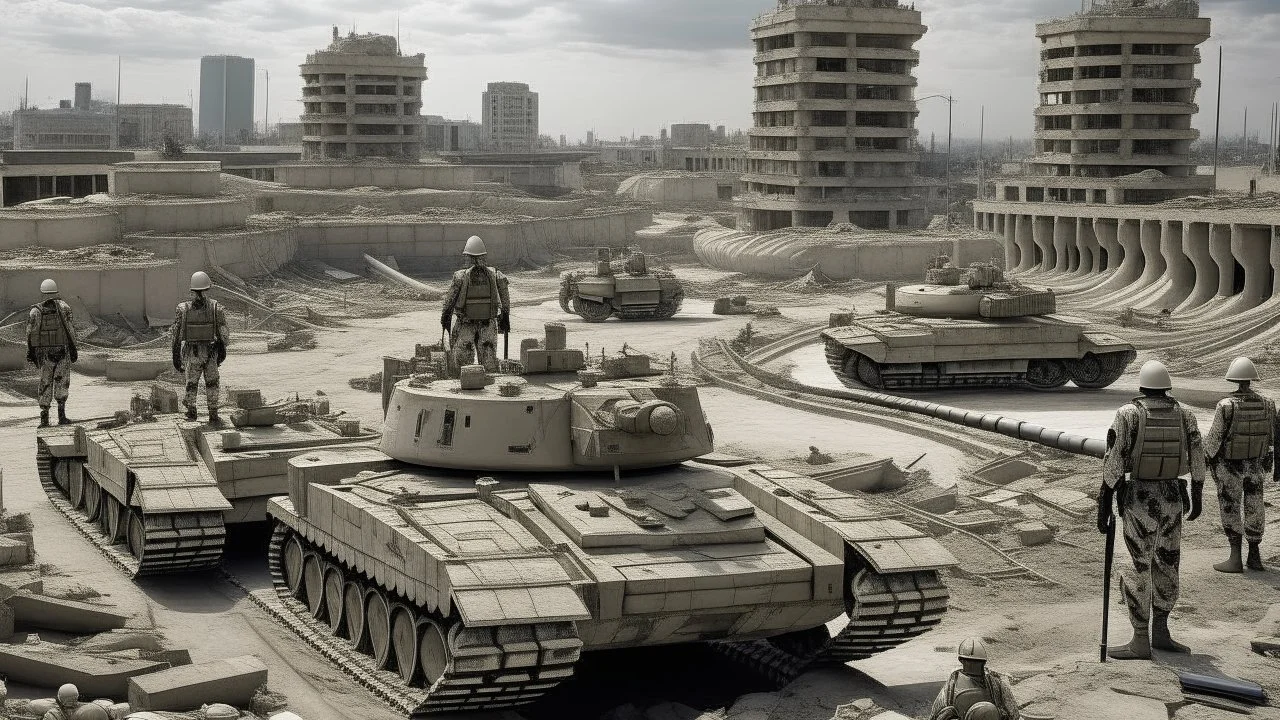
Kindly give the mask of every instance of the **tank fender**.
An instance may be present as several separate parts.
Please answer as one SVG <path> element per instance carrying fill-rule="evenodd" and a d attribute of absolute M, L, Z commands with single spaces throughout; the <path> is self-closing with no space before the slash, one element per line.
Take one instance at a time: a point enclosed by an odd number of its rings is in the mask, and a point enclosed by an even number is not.
<path fill-rule="evenodd" d="M 1080 357 L 1091 352 L 1097 354 L 1115 352 L 1133 352 L 1136 359 L 1136 351 L 1133 346 L 1114 335 L 1099 331 L 1087 331 L 1082 333 L 1079 341 Z"/>
<path fill-rule="evenodd" d="M 859 353 L 878 363 L 884 363 L 888 355 L 888 348 L 883 342 L 872 336 L 837 340 L 835 341 L 846 350 Z"/>
<path fill-rule="evenodd" d="M 528 558 L 477 558 L 445 561 L 450 600 L 467 626 L 480 627 L 530 623 L 588 620 L 591 616 L 585 604 L 573 588 L 564 569 L 553 556 Z"/>

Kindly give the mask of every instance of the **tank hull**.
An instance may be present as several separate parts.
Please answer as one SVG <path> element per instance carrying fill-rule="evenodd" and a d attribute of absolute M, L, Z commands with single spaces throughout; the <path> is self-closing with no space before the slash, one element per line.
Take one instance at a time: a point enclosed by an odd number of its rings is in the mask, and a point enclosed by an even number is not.
<path fill-rule="evenodd" d="M 641 275 L 589 275 L 580 271 L 562 276 L 560 303 L 564 312 L 578 315 L 588 322 L 600 322 L 614 316 L 630 320 L 653 319 L 668 319 L 679 313 L 684 295 L 682 285 L 672 272 L 658 271 Z"/>
<path fill-rule="evenodd" d="M 1071 381 L 1081 388 L 1094 389 L 1112 385 L 1136 357 L 1134 347 L 1109 334 L 1089 329 L 1083 322 L 1059 315 L 1040 315 L 992 319 L 980 318 L 968 319 L 928 318 L 892 312 L 882 315 L 857 317 L 846 327 L 830 328 L 823 333 L 828 364 L 842 381 L 880 389 L 919 389 L 969 387 L 1028 387 L 1041 390 L 1053 390 Z"/>
<path fill-rule="evenodd" d="M 321 631 L 340 637 L 372 657 L 373 668 L 397 670 L 407 688 L 421 689 L 423 713 L 524 704 L 569 675 L 581 651 L 693 642 L 770 643 L 770 667 L 799 671 L 817 662 L 857 660 L 894 647 L 936 626 L 946 612 L 948 594 L 938 571 L 956 562 L 933 538 L 882 515 L 861 500 L 804 477 L 758 464 L 726 469 L 695 462 L 622 474 L 575 474 L 572 478 L 512 472 L 475 481 L 475 475 L 425 469 L 382 457 L 331 452 L 291 460 L 289 498 L 273 498 L 268 511 L 277 525 L 271 560 L 282 594 Z M 489 671 L 480 685 L 458 667 L 509 668 L 513 651 L 502 639 L 520 638 L 522 669 L 509 677 Z M 419 648 L 440 644 L 435 637 L 446 637 L 446 654 L 474 647 L 475 666 L 424 659 Z M 343 624 L 358 602 L 339 603 L 338 593 L 363 600 L 379 626 Z M 384 605 L 417 633 L 395 639 L 395 622 L 384 619 Z M 824 625 L 849 610 L 850 623 L 838 636 L 830 636 Z"/>

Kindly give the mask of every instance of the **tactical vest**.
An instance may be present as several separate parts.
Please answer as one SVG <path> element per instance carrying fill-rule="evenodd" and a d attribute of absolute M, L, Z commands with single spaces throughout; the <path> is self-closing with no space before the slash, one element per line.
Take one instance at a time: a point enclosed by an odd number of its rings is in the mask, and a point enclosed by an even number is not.
<path fill-rule="evenodd" d="M 1182 412 L 1175 400 L 1153 400 L 1145 397 L 1136 399 L 1132 402 L 1137 406 L 1139 418 L 1137 433 L 1130 454 L 1132 478 L 1139 480 L 1174 480 L 1189 471 L 1189 458 Z"/>
<path fill-rule="evenodd" d="M 1266 402 L 1263 398 L 1253 393 L 1233 393 L 1232 419 L 1222 449 L 1222 457 L 1227 460 L 1236 460 L 1257 459 L 1265 456 L 1271 448 L 1273 419 Z"/>
<path fill-rule="evenodd" d="M 186 308 L 183 317 L 182 337 L 185 342 L 213 343 L 217 338 L 216 320 L 217 304 L 212 300 L 206 299 L 203 307 L 198 308 L 191 302 L 186 303 Z"/>
<path fill-rule="evenodd" d="M 976 703 L 983 702 L 994 702 L 988 689 L 984 678 L 980 679 L 960 673 L 957 677 L 951 689 L 951 694 L 947 704 L 956 710 L 958 717 L 963 718 Z"/>
<path fill-rule="evenodd" d="M 64 348 L 70 344 L 66 328 L 64 324 L 65 320 L 62 316 L 60 304 L 56 302 L 51 305 L 43 303 L 37 306 L 40 312 L 39 323 L 35 339 L 37 347 L 50 349 L 57 348 Z"/>
<path fill-rule="evenodd" d="M 468 321 L 488 321 L 497 318 L 499 302 L 496 273 L 488 268 L 478 268 L 466 271 L 464 278 L 464 286 L 457 305 L 458 312 Z M 484 280 L 476 283 L 474 275 L 477 269 L 483 274 Z"/>

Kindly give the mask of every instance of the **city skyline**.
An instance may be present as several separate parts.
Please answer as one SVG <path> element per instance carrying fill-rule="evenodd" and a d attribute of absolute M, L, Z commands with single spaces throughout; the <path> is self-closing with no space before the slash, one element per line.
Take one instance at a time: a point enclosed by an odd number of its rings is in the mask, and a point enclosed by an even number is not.
<path fill-rule="evenodd" d="M 602 140 L 654 134 L 676 122 L 701 122 L 741 129 L 751 126 L 753 64 L 748 27 L 754 17 L 777 6 L 774 0 L 703 0 L 692 8 L 674 0 L 595 2 L 575 0 L 391 0 L 376 12 L 353 13 L 344 4 L 323 0 L 305 4 L 297 0 L 255 4 L 242 0 L 111 0 L 93 5 L 65 0 L 6 0 L 11 20 L 0 27 L 0 60 L 11 72 L 0 78 L 0 110 L 16 109 L 29 77 L 31 103 L 46 108 L 73 96 L 75 81 L 93 82 L 95 98 L 116 95 L 116 56 L 123 56 L 123 102 L 179 102 L 187 105 L 198 91 L 200 56 L 222 54 L 255 57 L 259 70 L 270 71 L 270 122 L 295 122 L 302 109 L 299 66 L 337 24 L 342 31 L 397 33 L 405 54 L 425 52 L 428 71 L 422 114 L 481 121 L 481 94 L 489 82 L 526 82 L 540 91 L 542 133 L 580 139 L 591 129 Z M 1030 137 L 1039 59 L 1034 23 L 1079 11 L 1078 0 L 977 1 L 916 0 L 929 30 L 920 44 L 917 97 L 949 93 L 955 97 L 954 136 L 975 139 L 979 133 L 979 108 L 985 104 L 987 137 Z M 1280 32 L 1280 6 L 1266 0 L 1205 0 L 1200 13 L 1213 19 L 1213 36 L 1201 46 L 1199 112 L 1193 123 L 1211 141 L 1214 128 L 1218 46 L 1226 47 L 1222 116 L 1223 137 L 1239 137 L 1247 105 L 1250 131 L 1264 140 L 1271 101 L 1280 97 L 1280 50 L 1266 41 Z M 927 100 L 920 103 L 920 140 L 927 145 L 931 132 L 946 138 L 946 102 Z M 254 123 L 263 123 L 264 83 L 258 82 Z"/>

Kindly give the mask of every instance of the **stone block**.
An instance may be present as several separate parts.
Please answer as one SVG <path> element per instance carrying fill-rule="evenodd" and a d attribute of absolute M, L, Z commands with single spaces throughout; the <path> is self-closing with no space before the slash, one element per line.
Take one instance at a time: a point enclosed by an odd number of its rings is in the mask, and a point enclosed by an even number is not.
<path fill-rule="evenodd" d="M 13 610 L 16 625 L 80 634 L 96 633 L 124 627 L 129 617 L 111 611 L 103 607 L 82 602 L 37 595 L 27 591 L 20 591 L 7 600 Z"/>
<path fill-rule="evenodd" d="M 550 350 L 536 349 L 522 352 L 522 359 L 525 365 L 527 373 L 566 372 L 573 372 L 585 368 L 585 359 L 581 350 Z"/>
<path fill-rule="evenodd" d="M 1053 530 L 1040 521 L 1030 521 L 1021 523 L 1014 526 L 1018 533 L 1020 543 L 1024 546 L 1031 547 L 1045 544 L 1051 541 L 1055 534 Z"/>
<path fill-rule="evenodd" d="M 0 566 L 20 566 L 31 562 L 30 548 L 26 542 L 7 537 L 0 537 Z"/>
<path fill-rule="evenodd" d="M 347 419 L 339 419 L 336 423 L 340 434 L 344 437 L 354 437 L 360 435 L 361 423 L 358 418 L 349 418 Z"/>
<path fill-rule="evenodd" d="M 842 312 L 838 313 L 830 313 L 829 318 L 829 328 L 847 327 L 853 324 L 855 313 L 849 312 Z"/>
<path fill-rule="evenodd" d="M 486 387 L 494 381 L 486 372 L 483 366 L 479 365 L 463 366 L 460 370 L 460 385 L 462 390 L 478 390 Z"/>
<path fill-rule="evenodd" d="M 544 325 L 546 336 L 545 349 L 551 351 L 567 349 L 567 332 L 564 323 L 558 322 L 551 322 Z"/>
<path fill-rule="evenodd" d="M 500 396 L 507 397 L 516 397 L 520 395 L 527 384 L 522 378 L 506 378 L 499 383 L 498 390 Z"/>
<path fill-rule="evenodd" d="M 498 370 L 500 374 L 517 375 L 523 375 L 526 371 L 524 364 L 520 361 L 508 359 L 502 359 L 498 361 Z"/>
<path fill-rule="evenodd" d="M 0 537 L 12 539 L 26 544 L 29 557 L 34 559 L 35 555 L 35 547 L 33 533 L 28 531 L 22 532 L 9 532 L 3 533 Z"/>
<path fill-rule="evenodd" d="M 239 707 L 247 707 L 257 689 L 267 683 L 267 667 L 256 656 L 246 655 L 238 657 L 169 669 L 130 679 L 128 683 L 128 702 L 135 711 L 143 710 L 154 711 L 164 710 L 179 711 L 195 709 L 209 703 L 220 702 Z"/>
<path fill-rule="evenodd" d="M 603 376 L 601 372 L 595 370 L 586 369 L 578 371 L 577 376 L 583 388 L 590 388 L 595 387 Z"/>
<path fill-rule="evenodd" d="M 185 649 L 177 649 L 173 650 L 141 650 L 138 656 L 142 659 L 159 661 L 168 663 L 172 667 L 178 667 L 192 665 L 192 661 L 189 650 Z"/>
<path fill-rule="evenodd" d="M 650 356 L 636 354 L 638 355 L 622 355 L 605 359 L 602 364 L 602 370 L 606 379 L 612 379 L 625 378 L 652 374 Z"/>
<path fill-rule="evenodd" d="M 127 691 L 129 678 L 161 671 L 167 667 L 166 663 L 106 655 L 68 653 L 62 646 L 42 645 L 0 645 L 0 667 L 4 668 L 8 681 L 41 687 L 55 688 L 64 683 L 75 684 L 83 697 L 124 697 Z"/>
<path fill-rule="evenodd" d="M 228 404 L 238 408 L 250 410 L 262 407 L 264 405 L 262 394 L 260 389 L 228 389 L 226 392 L 226 400 Z"/>

